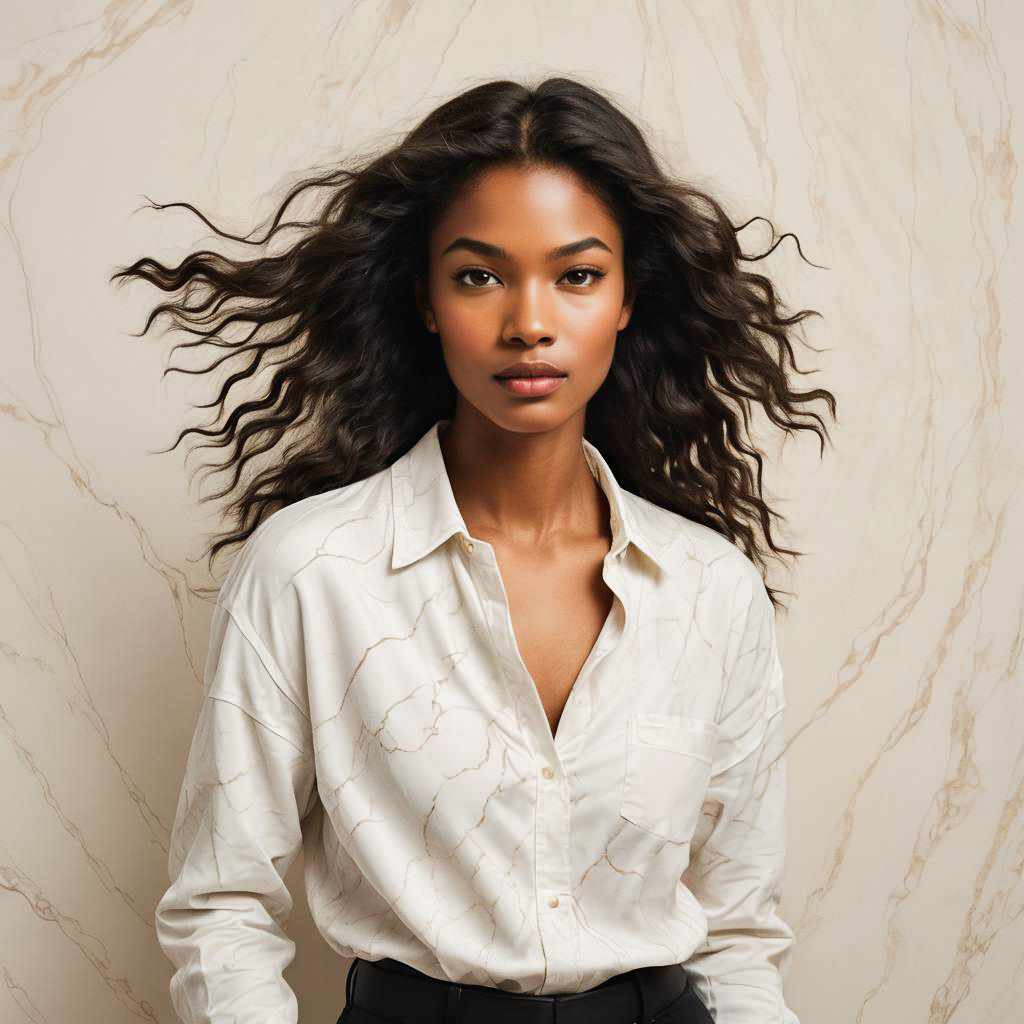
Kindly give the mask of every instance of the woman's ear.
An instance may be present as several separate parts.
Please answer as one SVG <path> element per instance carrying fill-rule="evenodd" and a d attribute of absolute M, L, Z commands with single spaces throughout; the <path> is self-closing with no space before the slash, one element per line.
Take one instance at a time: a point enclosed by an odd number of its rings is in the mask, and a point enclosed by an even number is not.
<path fill-rule="evenodd" d="M 414 279 L 415 301 L 421 317 L 428 330 L 435 333 L 437 332 L 437 327 L 433 312 L 428 299 L 426 289 L 422 280 L 419 275 L 415 275 Z"/>

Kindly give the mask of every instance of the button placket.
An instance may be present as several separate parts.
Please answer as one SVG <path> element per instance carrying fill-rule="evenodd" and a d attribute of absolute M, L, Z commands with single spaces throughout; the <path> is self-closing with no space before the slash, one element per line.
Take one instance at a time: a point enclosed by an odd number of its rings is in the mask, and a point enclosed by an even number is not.
<path fill-rule="evenodd" d="M 503 583 L 492 547 L 480 541 L 472 558 L 473 541 L 463 535 L 461 543 L 487 617 L 490 633 L 518 713 L 524 741 L 538 767 L 535 816 L 535 875 L 539 925 L 549 981 L 553 984 L 570 983 L 576 968 L 564 951 L 577 948 L 579 938 L 578 916 L 568 912 L 571 895 L 570 830 L 570 792 L 540 698 L 519 653 L 515 639 Z M 568 721 L 559 729 L 561 743 L 569 733 L 576 740 L 583 736 L 574 721 L 574 702 L 567 706 Z M 581 684 L 608 649 L 608 634 L 581 678 Z M 590 704 L 585 699 L 578 709 L 585 714 Z"/>

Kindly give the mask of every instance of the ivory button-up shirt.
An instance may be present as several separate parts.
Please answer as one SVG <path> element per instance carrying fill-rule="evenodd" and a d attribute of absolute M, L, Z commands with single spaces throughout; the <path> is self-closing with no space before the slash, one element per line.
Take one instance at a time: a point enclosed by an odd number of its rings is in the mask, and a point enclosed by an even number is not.
<path fill-rule="evenodd" d="M 612 538 L 602 569 L 614 603 L 575 682 L 553 736 L 541 699 L 518 650 L 503 582 L 491 543 L 470 535 L 453 496 L 439 441 L 448 420 L 439 420 L 394 464 L 358 482 L 297 501 L 265 519 L 239 551 L 216 601 L 199 713 L 173 825 L 167 890 L 155 911 L 158 942 L 175 966 L 169 993 L 182 1021 L 296 1024 L 298 1000 L 282 975 L 296 948 L 284 929 L 293 903 L 282 877 L 302 849 L 308 906 L 325 940 L 342 958 L 395 958 L 440 979 L 540 995 L 583 991 L 633 967 L 681 963 L 718 1024 L 799 1024 L 782 995 L 795 935 L 778 915 L 785 851 L 784 697 L 772 606 L 755 564 L 723 536 L 620 487 L 598 449 L 584 439 L 585 460 L 610 503 Z"/>

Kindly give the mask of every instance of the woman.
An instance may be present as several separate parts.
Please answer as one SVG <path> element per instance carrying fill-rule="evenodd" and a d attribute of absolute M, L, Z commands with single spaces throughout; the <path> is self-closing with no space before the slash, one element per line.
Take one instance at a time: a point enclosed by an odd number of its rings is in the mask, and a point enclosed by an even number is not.
<path fill-rule="evenodd" d="M 221 412 L 232 387 L 267 368 L 262 392 L 235 407 L 219 430 L 190 428 L 232 446 L 233 488 L 247 460 L 293 440 L 242 487 L 232 506 L 241 528 L 212 546 L 244 542 L 216 600 L 201 708 L 174 822 L 167 889 L 155 914 L 159 943 L 176 967 L 170 993 L 182 1021 L 296 1022 L 297 1000 L 282 975 L 295 950 L 284 929 L 293 902 L 282 878 L 302 848 L 309 908 L 328 944 L 351 962 L 341 1021 L 376 1022 L 798 1023 L 782 995 L 794 934 L 776 914 L 784 867 L 783 684 L 775 637 L 775 599 L 754 563 L 776 546 L 761 489 L 761 457 L 740 428 L 754 402 L 780 428 L 824 430 L 797 406 L 832 394 L 789 388 L 790 329 L 811 311 L 783 318 L 770 281 L 743 268 L 735 229 L 714 199 L 663 174 L 634 123 L 596 90 L 564 77 L 529 87 L 506 80 L 483 83 L 437 108 L 401 142 L 354 171 L 339 170 L 293 189 L 257 247 L 299 228 L 292 246 L 248 260 L 199 251 L 171 269 L 146 258 L 121 271 L 182 295 L 158 307 L 178 326 L 252 358 L 219 392 Z M 312 186 L 330 190 L 309 221 L 280 223 L 291 201 Z M 244 323 L 253 329 L 231 342 L 222 334 Z"/>

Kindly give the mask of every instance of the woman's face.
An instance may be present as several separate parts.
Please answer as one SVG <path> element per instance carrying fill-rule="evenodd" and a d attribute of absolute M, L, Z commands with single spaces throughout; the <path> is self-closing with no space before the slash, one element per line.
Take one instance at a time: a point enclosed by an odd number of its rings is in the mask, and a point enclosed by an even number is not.
<path fill-rule="evenodd" d="M 513 432 L 550 430 L 581 412 L 605 379 L 611 365 L 618 331 L 627 325 L 633 305 L 625 301 L 622 234 L 612 214 L 567 170 L 504 167 L 487 170 L 450 206 L 429 237 L 429 278 L 425 294 L 422 280 L 416 278 L 416 300 L 427 328 L 438 333 L 446 368 L 461 398 L 498 426 Z M 504 383 L 496 377 L 517 361 L 552 363 L 563 376 L 554 380 Z"/>

